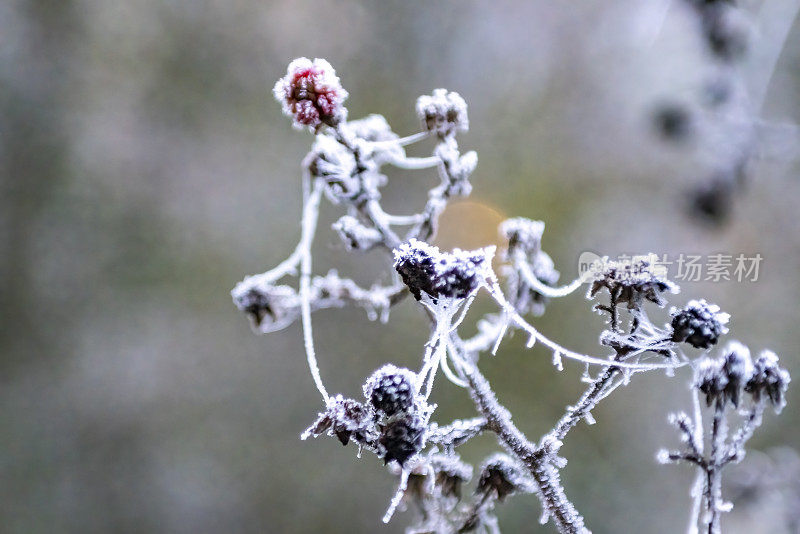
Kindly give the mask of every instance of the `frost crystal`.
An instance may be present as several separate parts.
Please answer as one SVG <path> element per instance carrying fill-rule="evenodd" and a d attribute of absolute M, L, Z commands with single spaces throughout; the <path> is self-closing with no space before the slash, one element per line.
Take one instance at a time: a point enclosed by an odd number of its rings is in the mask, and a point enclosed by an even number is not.
<path fill-rule="evenodd" d="M 424 95 L 419 97 L 416 104 L 416 111 L 425 128 L 443 138 L 453 135 L 459 131 L 468 131 L 467 105 L 463 98 L 456 92 L 450 92 L 442 88 L 433 90 L 432 95 Z"/>
<path fill-rule="evenodd" d="M 333 68 L 326 60 L 317 58 L 312 61 L 304 57 L 292 61 L 288 66 L 287 74 L 276 83 L 273 89 L 274 96 L 282 105 L 284 114 L 294 118 L 294 126 L 299 129 L 306 127 L 315 132 L 323 124 L 334 126 L 339 123 L 346 113 L 343 103 L 349 94 L 342 86 Z"/>

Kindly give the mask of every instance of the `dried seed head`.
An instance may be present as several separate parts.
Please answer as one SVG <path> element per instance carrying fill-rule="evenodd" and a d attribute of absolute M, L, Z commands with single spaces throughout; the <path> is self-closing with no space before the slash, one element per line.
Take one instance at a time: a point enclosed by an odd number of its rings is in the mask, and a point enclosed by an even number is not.
<path fill-rule="evenodd" d="M 706 396 L 707 405 L 711 405 L 715 401 L 723 402 L 724 398 L 724 391 L 728 384 L 727 376 L 723 369 L 724 361 L 707 357 L 703 357 L 698 364 L 695 370 L 694 386 Z"/>
<path fill-rule="evenodd" d="M 385 463 L 395 460 L 402 466 L 410 458 L 419 452 L 423 448 L 425 427 L 422 418 L 414 414 L 407 414 L 399 418 L 390 420 L 382 429 L 379 441 Z"/>
<path fill-rule="evenodd" d="M 730 399 L 734 406 L 738 407 L 740 396 L 746 384 L 753 374 L 753 364 L 751 360 L 749 348 L 736 341 L 730 341 L 723 350 L 723 370 L 727 378 L 728 382 L 724 389 L 724 394 L 726 399 Z"/>
<path fill-rule="evenodd" d="M 254 324 L 263 332 L 267 332 L 281 329 L 295 320 L 299 312 L 299 298 L 295 290 L 289 286 L 281 285 L 254 286 L 241 284 L 232 291 L 233 301 L 239 309 L 251 317 Z"/>
<path fill-rule="evenodd" d="M 416 374 L 411 370 L 387 364 L 374 372 L 369 378 L 363 388 L 365 396 L 376 410 L 390 416 L 400 413 L 405 413 L 415 410 L 415 388 Z"/>
<path fill-rule="evenodd" d="M 347 115 L 343 103 L 348 95 L 342 86 L 333 68 L 326 60 L 317 58 L 312 61 L 302 56 L 288 65 L 287 74 L 276 83 L 273 90 L 275 97 L 282 105 L 284 113 L 293 118 L 295 127 L 301 129 L 305 127 L 316 132 L 323 124 L 335 126 Z"/>
<path fill-rule="evenodd" d="M 645 256 L 635 256 L 632 261 L 612 261 L 604 258 L 604 271 L 598 274 L 590 288 L 588 296 L 592 299 L 601 289 L 607 289 L 611 295 L 617 294 L 617 305 L 625 303 L 630 310 L 640 307 L 645 299 L 660 306 L 664 306 L 666 301 L 661 294 L 665 292 L 678 293 L 679 289 L 676 285 L 666 279 L 654 263 L 655 254 L 650 254 Z"/>
<path fill-rule="evenodd" d="M 477 288 L 481 281 L 480 270 L 487 260 L 488 250 L 464 251 L 456 249 L 451 253 L 441 253 L 438 248 L 417 240 L 413 239 L 394 250 L 395 268 L 418 301 L 422 291 L 434 299 L 442 297 L 455 298 L 464 298 Z"/>
<path fill-rule="evenodd" d="M 749 349 L 737 341 L 730 341 L 720 352 L 723 357 L 714 359 L 705 356 L 696 368 L 694 385 L 706 396 L 707 404 L 710 405 L 715 401 L 723 403 L 730 401 L 734 406 L 738 406 L 742 391 L 752 378 L 754 370 Z"/>
<path fill-rule="evenodd" d="M 708 348 L 717 343 L 719 336 L 728 332 L 726 325 L 729 319 L 729 314 L 720 312 L 719 305 L 709 304 L 704 300 L 692 300 L 682 309 L 672 308 L 671 313 L 671 326 L 673 331 L 672 340 L 678 342 L 686 342 L 697 348 Z"/>
<path fill-rule="evenodd" d="M 419 97 L 416 104 L 416 111 L 425 128 L 443 138 L 453 135 L 459 131 L 468 131 L 467 106 L 463 98 L 456 92 L 451 92 L 441 88 L 433 91 L 432 95 L 424 95 Z"/>
<path fill-rule="evenodd" d="M 508 455 L 501 453 L 497 453 L 486 459 L 482 467 L 480 476 L 476 490 L 476 493 L 480 493 L 494 491 L 500 501 L 504 500 L 508 495 L 518 492 L 528 492 L 532 491 L 531 483 L 520 471 L 517 465 Z"/>
<path fill-rule="evenodd" d="M 765 350 L 756 359 L 753 372 L 745 387 L 745 391 L 751 394 L 758 403 L 765 395 L 772 404 L 776 412 L 780 412 L 786 403 L 785 394 L 791 379 L 788 371 L 780 367 L 777 355 L 773 351 Z"/>
<path fill-rule="evenodd" d="M 301 438 L 306 439 L 311 436 L 316 437 L 327 431 L 329 435 L 335 435 L 344 446 L 351 440 L 362 445 L 374 446 L 374 442 L 377 436 L 377 429 L 374 423 L 374 417 L 369 408 L 356 400 L 343 398 L 340 394 L 329 399 L 325 412 L 320 413 L 315 423 L 304 432 Z"/>
<path fill-rule="evenodd" d="M 436 484 L 440 486 L 443 495 L 460 498 L 461 494 L 461 486 L 464 482 L 468 482 L 472 476 L 472 467 L 460 460 L 459 456 L 455 454 L 450 455 L 442 454 L 434 454 L 429 457 L 429 461 L 436 475 Z"/>

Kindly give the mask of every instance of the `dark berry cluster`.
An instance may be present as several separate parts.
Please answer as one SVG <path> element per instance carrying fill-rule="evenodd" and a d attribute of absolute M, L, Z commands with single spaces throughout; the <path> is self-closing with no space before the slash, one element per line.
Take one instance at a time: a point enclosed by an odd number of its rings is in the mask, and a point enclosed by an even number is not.
<path fill-rule="evenodd" d="M 385 462 L 396 460 L 401 466 L 411 457 L 421 450 L 424 440 L 425 426 L 421 413 L 421 402 L 418 402 L 416 388 L 416 374 L 411 370 L 387 364 L 373 373 L 363 387 L 365 397 L 376 415 L 384 421 L 380 426 L 379 451 L 383 456 Z"/>
<path fill-rule="evenodd" d="M 389 364 L 377 370 L 367 381 L 364 387 L 364 394 L 376 411 L 385 413 L 389 417 L 401 412 L 405 413 L 413 410 L 415 402 L 415 386 L 416 374 L 406 368 L 399 368 Z"/>
<path fill-rule="evenodd" d="M 440 253 L 437 247 L 412 239 L 395 250 L 395 268 L 416 299 L 420 299 L 423 292 L 435 299 L 443 297 L 456 298 L 464 298 L 477 288 L 480 282 L 479 270 L 487 258 L 482 251 L 468 252 L 457 249 L 450 253 Z"/>
<path fill-rule="evenodd" d="M 704 300 L 692 300 L 683 309 L 672 309 L 671 314 L 672 341 L 679 342 L 686 342 L 695 347 L 705 349 L 717 343 L 720 336 L 728 331 L 725 325 L 728 320 L 728 314 L 720 313 L 718 305 L 709 304 Z"/>
<path fill-rule="evenodd" d="M 395 460 L 402 466 L 407 460 L 422 449 L 425 429 L 424 423 L 421 417 L 412 413 L 390 421 L 383 427 L 379 442 L 384 453 L 383 458 L 385 463 Z"/>

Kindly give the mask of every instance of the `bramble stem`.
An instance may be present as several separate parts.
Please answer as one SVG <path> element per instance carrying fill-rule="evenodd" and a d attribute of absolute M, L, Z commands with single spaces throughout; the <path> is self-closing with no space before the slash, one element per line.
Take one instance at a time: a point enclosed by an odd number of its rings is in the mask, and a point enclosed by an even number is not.
<path fill-rule="evenodd" d="M 537 447 L 527 439 L 523 433 L 515 426 L 507 409 L 500 405 L 488 381 L 473 364 L 463 361 L 462 368 L 470 388 L 472 398 L 479 410 L 486 418 L 488 428 L 496 433 L 500 442 L 519 459 L 534 479 L 539 490 L 537 495 L 561 534 L 580 534 L 589 532 L 584 525 L 584 520 L 572 503 L 567 498 L 555 468 L 551 464 L 550 451 L 542 447 Z"/>

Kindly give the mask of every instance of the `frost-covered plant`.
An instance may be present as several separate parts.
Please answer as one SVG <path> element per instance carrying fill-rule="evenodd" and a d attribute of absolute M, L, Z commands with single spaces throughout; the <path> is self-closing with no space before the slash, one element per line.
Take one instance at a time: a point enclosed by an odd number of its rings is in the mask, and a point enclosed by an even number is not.
<path fill-rule="evenodd" d="M 677 451 L 660 450 L 658 458 L 664 463 L 686 462 L 697 466 L 697 477 L 692 492 L 695 500 L 688 531 L 698 533 L 698 522 L 704 531 L 712 534 L 721 533 L 720 514 L 731 510 L 732 504 L 722 499 L 722 471 L 728 464 L 741 462 L 745 455 L 745 444 L 762 421 L 763 412 L 770 404 L 778 414 L 785 404 L 785 395 L 790 379 L 788 372 L 780 367 L 777 356 L 771 351 L 765 349 L 753 363 L 748 347 L 732 340 L 715 359 L 704 355 L 695 363 L 695 375 L 691 386 L 694 394 L 694 415 L 692 419 L 685 413 L 671 414 L 670 421 L 680 432 L 685 448 Z M 712 412 L 710 429 L 704 429 L 702 408 L 698 396 L 704 397 L 708 408 Z M 728 416 L 741 415 L 737 430 L 731 434 Z"/>
<path fill-rule="evenodd" d="M 308 364 L 323 401 L 323 409 L 301 439 L 327 434 L 377 455 L 401 480 L 383 520 L 388 523 L 397 507 L 414 506 L 418 516 L 409 533 L 499 532 L 495 506 L 513 494 L 535 494 L 542 506 L 541 523 L 551 521 L 561 533 L 589 533 L 581 514 L 567 497 L 559 476 L 567 461 L 558 455 L 565 437 L 579 421 L 594 422 L 591 412 L 597 404 L 640 372 L 662 369 L 671 377 L 675 369 L 689 365 L 697 370 L 693 390 L 702 392 L 715 408 L 712 455 L 702 457 L 700 407 L 693 423 L 685 415 L 675 418 L 689 441 L 690 451 L 666 454 L 668 459 L 692 461 L 708 475 L 704 503 L 714 525 L 721 510 L 718 473 L 724 463 L 742 459 L 744 444 L 760 421 L 766 402 L 782 407 L 788 375 L 778 367 L 775 355 L 767 351 L 752 365 L 740 345 L 729 345 L 720 361 L 703 356 L 691 361 L 680 343 L 707 349 L 726 331 L 727 315 L 704 301 L 692 301 L 681 309 L 673 309 L 666 327 L 655 326 L 644 309 L 647 303 L 665 307 L 667 295 L 679 291 L 644 255 L 630 262 L 613 262 L 604 257 L 594 277 L 556 286 L 559 274 L 541 246 L 544 223 L 520 217 L 502 222 L 499 233 L 506 243 L 498 259 L 500 278 L 492 267 L 495 247 L 445 252 L 430 244 L 449 199 L 471 193 L 469 178 L 478 161 L 475 152 L 461 153 L 455 135 L 468 129 L 467 105 L 459 95 L 441 88 L 419 99 L 416 107 L 423 132 L 399 138 L 380 115 L 349 122 L 343 103 L 347 94 L 327 61 L 301 58 L 292 62 L 286 76 L 277 83 L 274 93 L 296 125 L 314 131 L 317 140 L 303 163 L 303 204 L 300 242 L 290 256 L 272 270 L 246 278 L 232 290 L 233 299 L 259 332 L 271 332 L 301 320 Z M 369 319 L 387 321 L 391 307 L 411 294 L 430 320 L 431 337 L 422 349 L 418 371 L 386 364 L 366 378 L 361 399 L 328 394 L 319 371 L 310 318 L 315 310 L 353 305 L 364 309 Z M 529 348 L 538 342 L 551 352 L 554 366 L 562 371 L 564 358 L 584 365 L 587 389 L 546 434 L 533 442 L 514 425 L 510 412 L 502 406 L 478 365 L 481 353 L 495 353 L 510 328 L 526 334 Z M 312 276 L 312 246 L 322 194 L 346 212 L 332 226 L 348 249 L 359 252 L 380 249 L 397 272 L 391 285 L 363 288 L 332 271 L 325 276 Z M 525 316 L 542 314 L 549 299 L 568 296 L 590 281 L 587 298 L 599 300 L 594 309 L 608 316 L 608 328 L 598 338 L 608 354 L 595 356 L 573 351 L 543 335 Z M 382 210 L 380 189 L 387 181 L 380 171 L 385 164 L 407 169 L 437 169 L 439 180 L 419 213 L 395 216 Z M 467 390 L 479 415 L 442 425 L 433 419 L 437 406 L 430 401 L 437 373 Z M 462 461 L 454 449 L 482 432 L 493 432 L 505 451 L 487 458 L 479 469 L 474 490 L 465 496 L 462 488 L 472 477 L 473 469 Z M 465 339 L 458 330 L 478 292 L 483 291 L 497 304 L 497 310 L 478 319 L 478 333 Z M 749 417 L 724 450 L 724 417 L 731 406 L 738 407 L 743 394 L 753 401 Z M 403 147 L 429 137 L 437 141 L 432 157 L 408 157 Z M 299 273 L 298 288 L 281 281 Z"/>

